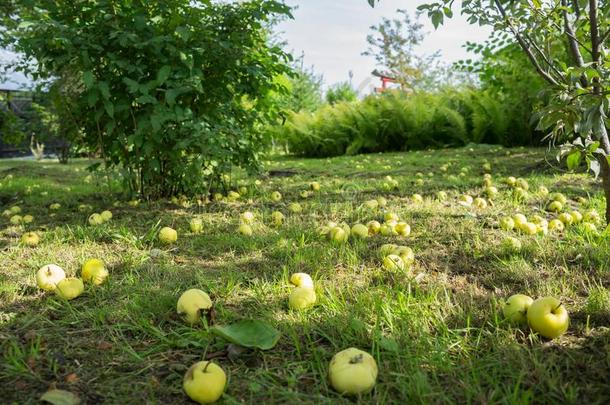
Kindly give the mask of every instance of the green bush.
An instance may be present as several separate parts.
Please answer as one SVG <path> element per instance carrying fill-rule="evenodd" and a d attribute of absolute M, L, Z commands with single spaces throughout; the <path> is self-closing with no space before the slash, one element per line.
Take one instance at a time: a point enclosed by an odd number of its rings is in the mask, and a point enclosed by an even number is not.
<path fill-rule="evenodd" d="M 460 146 L 472 142 L 511 145 L 511 136 L 508 125 L 509 119 L 503 112 L 502 105 L 486 92 L 474 89 L 465 88 L 458 90 L 454 89 L 436 93 L 407 93 L 396 91 L 388 91 L 380 95 L 372 95 L 359 102 L 341 102 L 323 107 L 313 113 L 294 113 L 289 117 L 285 126 L 273 129 L 276 137 L 285 139 L 291 153 L 306 156 L 333 156 L 347 154 L 420 149 L 432 147 Z"/>

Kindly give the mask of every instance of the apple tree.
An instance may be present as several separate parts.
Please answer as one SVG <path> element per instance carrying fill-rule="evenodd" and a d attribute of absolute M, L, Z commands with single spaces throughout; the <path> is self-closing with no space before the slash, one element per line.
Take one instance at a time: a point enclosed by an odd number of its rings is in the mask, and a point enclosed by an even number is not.
<path fill-rule="evenodd" d="M 610 62 L 605 44 L 610 36 L 610 22 L 607 17 L 610 13 L 610 2 L 598 0 L 440 0 L 421 5 L 418 9 L 427 14 L 436 28 L 442 25 L 445 19 L 453 17 L 453 9 L 459 9 L 470 23 L 493 27 L 495 34 L 499 34 L 516 42 L 537 73 L 545 82 L 551 101 L 537 112 L 538 128 L 549 132 L 548 139 L 553 144 L 562 144 L 559 158 L 565 158 L 568 168 L 573 169 L 586 162 L 590 170 L 597 176 L 601 176 L 606 200 L 606 219 L 610 223 L 610 142 L 607 129 L 607 117 L 610 104 Z M 372 7 L 377 0 L 367 0 Z"/>
<path fill-rule="evenodd" d="M 255 171 L 266 140 L 263 124 L 275 118 L 275 108 L 268 95 L 283 90 L 273 78 L 289 72 L 289 56 L 269 40 L 269 26 L 281 15 L 290 16 L 290 9 L 279 0 L 251 0 L 236 2 L 222 2 L 207 0 L 174 0 L 154 1 L 132 0 L 9 0 L 3 5 L 4 17 L 0 19 L 0 44 L 24 56 L 18 68 L 35 78 L 55 82 L 59 93 L 66 101 L 61 120 L 71 120 L 79 131 L 81 145 L 99 154 L 107 167 L 115 167 L 122 171 L 127 190 L 146 198 L 155 198 L 173 195 L 206 193 L 234 164 Z"/>

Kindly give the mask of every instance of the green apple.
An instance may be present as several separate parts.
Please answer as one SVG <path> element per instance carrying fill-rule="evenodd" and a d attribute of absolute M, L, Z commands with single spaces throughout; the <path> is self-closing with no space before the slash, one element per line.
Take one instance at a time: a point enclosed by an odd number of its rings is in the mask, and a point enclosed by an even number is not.
<path fill-rule="evenodd" d="M 246 211 L 240 215 L 240 222 L 243 224 L 250 224 L 254 222 L 255 217 L 254 213 L 250 212 L 251 211 Z"/>
<path fill-rule="evenodd" d="M 498 194 L 498 190 L 496 187 L 492 186 L 487 186 L 485 189 L 485 193 L 489 199 L 497 195 Z"/>
<path fill-rule="evenodd" d="M 60 267 L 54 264 L 49 264 L 42 267 L 37 271 L 36 275 L 36 279 L 38 287 L 43 290 L 48 291 L 52 291 L 56 289 L 56 285 L 62 280 L 66 278 L 65 271 Z"/>
<path fill-rule="evenodd" d="M 212 302 L 207 293 L 199 289 L 189 289 L 183 293 L 179 298 L 176 305 L 177 313 L 183 317 L 186 322 L 192 325 L 198 322 L 203 311 L 208 311 L 212 306 Z"/>
<path fill-rule="evenodd" d="M 27 246 L 34 247 L 38 245 L 40 240 L 39 235 L 35 232 L 27 232 L 22 235 L 21 240 L 22 243 Z"/>
<path fill-rule="evenodd" d="M 103 221 L 106 222 L 112 219 L 113 215 L 111 211 L 107 210 L 106 210 L 102 212 L 101 211 L 100 215 Z"/>
<path fill-rule="evenodd" d="M 492 168 L 491 169 L 491 164 L 488 162 L 482 165 L 483 170 L 487 172 L 491 172 Z"/>
<path fill-rule="evenodd" d="M 368 231 L 369 229 L 369 234 L 374 235 L 379 233 L 382 225 L 377 221 L 376 220 L 372 220 L 367 223 Z"/>
<path fill-rule="evenodd" d="M 570 216 L 572 217 L 572 223 L 576 224 L 581 222 L 583 220 L 583 216 L 578 210 L 574 210 L 570 212 Z"/>
<path fill-rule="evenodd" d="M 379 233 L 384 236 L 390 236 L 394 234 L 394 230 L 393 226 L 386 223 L 384 223 L 380 228 Z"/>
<path fill-rule="evenodd" d="M 242 235 L 248 236 L 252 236 L 253 234 L 253 230 L 251 226 L 247 224 L 241 224 L 238 228 L 238 233 Z"/>
<path fill-rule="evenodd" d="M 532 303 L 527 311 L 527 320 L 530 327 L 533 331 L 548 339 L 553 339 L 559 337 L 567 331 L 569 324 L 569 316 L 567 311 L 560 301 L 554 297 L 544 297 L 536 300 Z"/>
<path fill-rule="evenodd" d="M 189 227 L 192 233 L 198 234 L 203 232 L 203 222 L 201 218 L 196 217 L 191 219 L 189 222 Z"/>
<path fill-rule="evenodd" d="M 69 300 L 76 298 L 81 295 L 84 291 L 84 286 L 83 282 L 80 278 L 72 277 L 68 277 L 59 281 L 56 285 L 55 291 L 57 295 L 64 299 Z"/>
<path fill-rule="evenodd" d="M 279 211 L 275 211 L 271 214 L 272 222 L 273 220 L 273 225 L 278 227 L 282 225 L 285 219 L 284 215 L 280 212 Z"/>
<path fill-rule="evenodd" d="M 89 224 L 94 226 L 99 225 L 101 225 L 104 221 L 100 214 L 96 213 L 90 215 L 88 219 Z"/>
<path fill-rule="evenodd" d="M 220 193 L 214 193 L 213 196 L 213 200 L 217 202 L 219 202 L 223 200 L 224 198 L 222 194 Z"/>
<path fill-rule="evenodd" d="M 163 227 L 159 232 L 158 237 L 161 242 L 165 244 L 171 244 L 177 241 L 178 236 L 177 231 L 170 227 Z"/>
<path fill-rule="evenodd" d="M 23 220 L 22 216 L 18 215 L 13 215 L 9 220 L 11 224 L 16 225 L 22 224 Z"/>
<path fill-rule="evenodd" d="M 582 224 L 582 228 L 587 232 L 593 233 L 597 232 L 597 228 L 595 224 L 588 222 L 583 222 Z"/>
<path fill-rule="evenodd" d="M 395 254 L 390 254 L 383 259 L 383 266 L 386 270 L 393 271 L 403 271 L 406 269 L 406 265 L 401 257 Z"/>
<path fill-rule="evenodd" d="M 394 226 L 394 231 L 399 235 L 405 237 L 409 236 L 411 233 L 411 228 L 409 224 L 405 222 L 401 221 Z"/>
<path fill-rule="evenodd" d="M 446 192 L 444 191 L 439 191 L 436 193 L 436 197 L 439 201 L 443 201 L 446 200 L 448 196 Z"/>
<path fill-rule="evenodd" d="M 573 216 L 568 213 L 561 213 L 558 217 L 559 220 L 565 224 L 563 225 L 571 225 L 573 222 Z"/>
<path fill-rule="evenodd" d="M 359 238 L 367 238 L 369 235 L 369 228 L 361 223 L 356 223 L 351 229 L 351 234 Z"/>
<path fill-rule="evenodd" d="M 185 374 L 183 381 L 183 389 L 191 400 L 203 405 L 217 402 L 223 394 L 226 386 L 227 378 L 223 369 L 214 363 L 207 361 L 201 361 L 192 365 Z"/>
<path fill-rule="evenodd" d="M 290 204 L 288 208 L 290 212 L 294 213 L 298 213 L 302 212 L 302 207 L 299 203 L 295 202 L 294 202 Z"/>
<path fill-rule="evenodd" d="M 515 186 L 517 181 L 516 177 L 510 176 L 506 179 L 506 184 L 510 186 Z"/>
<path fill-rule="evenodd" d="M 547 196 L 549 193 L 549 192 L 548 188 L 543 185 L 540 185 L 538 188 L 538 193 L 543 196 Z"/>
<path fill-rule="evenodd" d="M 526 295 L 522 294 L 515 294 L 508 298 L 505 303 L 503 307 L 503 313 L 504 317 L 510 321 L 511 323 L 524 325 L 527 324 L 527 311 L 530 306 L 533 302 L 532 298 Z"/>
<path fill-rule="evenodd" d="M 368 353 L 356 348 L 349 348 L 335 354 L 332 359 L 329 366 L 329 378 L 332 388 L 341 394 L 348 395 L 355 395 L 364 394 L 371 391 L 375 385 L 378 373 L 378 368 L 375 359 Z"/>
<path fill-rule="evenodd" d="M 301 198 L 306 199 L 310 197 L 311 193 L 309 190 L 304 190 L 299 193 L 299 194 Z"/>
<path fill-rule="evenodd" d="M 413 250 L 410 248 L 406 246 L 396 246 L 392 251 L 391 249 L 391 254 L 399 256 L 407 267 L 413 264 L 415 260 L 415 256 Z"/>
<path fill-rule="evenodd" d="M 561 205 L 565 205 L 567 202 L 567 198 L 561 193 L 554 193 L 550 195 L 550 199 L 553 201 L 557 201 L 560 202 Z"/>
<path fill-rule="evenodd" d="M 503 217 L 500 221 L 499 223 L 502 230 L 509 231 L 515 228 L 515 222 L 512 217 Z"/>
<path fill-rule="evenodd" d="M 22 218 L 22 220 L 24 224 L 28 224 L 32 222 L 33 222 L 34 218 L 33 216 L 28 214 L 29 215 L 24 215 Z"/>
<path fill-rule="evenodd" d="M 51 210 L 59 210 L 61 207 L 62 206 L 58 203 L 54 203 L 49 206 L 50 211 Z"/>
<path fill-rule="evenodd" d="M 481 210 L 487 208 L 487 202 L 485 199 L 478 197 L 474 199 L 472 204 L 476 209 L 480 209 Z"/>
<path fill-rule="evenodd" d="M 473 197 L 469 195 L 465 194 L 463 194 L 458 198 L 458 202 L 459 204 L 464 206 L 469 207 L 472 205 L 473 201 Z"/>
<path fill-rule="evenodd" d="M 517 252 L 521 250 L 522 246 L 522 244 L 520 240 L 514 237 L 508 237 L 505 238 L 502 242 L 502 246 L 506 252 Z"/>
<path fill-rule="evenodd" d="M 83 281 L 91 283 L 95 285 L 100 285 L 105 281 L 109 274 L 107 270 L 103 261 L 99 259 L 93 258 L 88 260 L 82 265 L 81 272 L 81 276 Z"/>
<path fill-rule="evenodd" d="M 538 231 L 538 229 L 537 225 L 531 222 L 525 222 L 520 225 L 519 228 L 521 232 L 527 235 L 535 235 Z"/>
<path fill-rule="evenodd" d="M 373 210 L 377 209 L 379 205 L 378 201 L 373 199 L 372 200 L 368 200 L 363 203 L 363 205 L 366 209 Z"/>
<path fill-rule="evenodd" d="M 384 219 L 386 222 L 391 221 L 398 221 L 400 220 L 398 215 L 392 212 L 386 212 L 384 215 Z"/>
<path fill-rule="evenodd" d="M 334 226 L 336 227 L 331 228 L 329 234 L 330 240 L 337 243 L 344 243 L 348 240 L 349 236 L 349 235 L 345 230 L 345 229 L 339 226 Z"/>
<path fill-rule="evenodd" d="M 529 193 L 524 189 L 518 187 L 514 189 L 513 194 L 514 198 L 520 201 L 521 201 L 525 200 L 529 198 Z"/>
<path fill-rule="evenodd" d="M 232 202 L 236 201 L 241 197 L 239 193 L 234 191 L 229 191 L 227 194 L 227 200 Z"/>
<path fill-rule="evenodd" d="M 314 286 L 313 281 L 310 275 L 306 273 L 295 273 L 291 275 L 290 280 L 291 283 L 298 287 L 309 288 L 313 288 Z"/>
<path fill-rule="evenodd" d="M 524 215 L 519 213 L 514 215 L 513 216 L 513 220 L 516 228 L 520 229 L 521 225 L 528 222 L 527 217 Z"/>
<path fill-rule="evenodd" d="M 248 193 L 248 188 L 245 186 L 241 186 L 238 191 L 240 195 L 247 195 Z"/>
<path fill-rule="evenodd" d="M 316 301 L 316 297 L 315 290 L 311 287 L 295 287 L 292 291 L 289 297 L 289 307 L 294 310 L 301 310 L 306 309 L 314 305 Z"/>
<path fill-rule="evenodd" d="M 516 179 L 516 187 L 520 188 L 526 191 L 529 190 L 529 186 L 528 182 L 524 179 L 523 178 L 520 178 Z"/>
<path fill-rule="evenodd" d="M 8 215 L 14 214 L 12 215 L 19 214 L 23 211 L 22 210 L 19 206 L 13 206 L 8 210 L 10 214 Z"/>
<path fill-rule="evenodd" d="M 596 223 L 600 222 L 601 220 L 600 214 L 595 210 L 592 209 L 585 212 L 583 216 L 583 220 L 587 222 Z"/>
<path fill-rule="evenodd" d="M 387 205 L 387 201 L 386 198 L 382 197 L 378 197 L 377 200 L 379 208 L 380 207 L 385 207 Z"/>
<path fill-rule="evenodd" d="M 416 204 L 423 203 L 424 199 L 423 198 L 420 194 L 413 194 L 411 197 L 411 201 Z"/>
<path fill-rule="evenodd" d="M 321 184 L 315 181 L 309 184 L 309 188 L 313 191 L 320 191 L 321 186 L 319 185 Z"/>
<path fill-rule="evenodd" d="M 549 222 L 548 227 L 548 229 L 551 231 L 555 231 L 559 232 L 563 231 L 565 227 L 563 222 L 558 219 L 553 219 Z"/>
<path fill-rule="evenodd" d="M 276 202 L 278 202 L 282 200 L 282 195 L 277 191 L 275 191 L 271 193 L 270 197 L 271 201 Z"/>

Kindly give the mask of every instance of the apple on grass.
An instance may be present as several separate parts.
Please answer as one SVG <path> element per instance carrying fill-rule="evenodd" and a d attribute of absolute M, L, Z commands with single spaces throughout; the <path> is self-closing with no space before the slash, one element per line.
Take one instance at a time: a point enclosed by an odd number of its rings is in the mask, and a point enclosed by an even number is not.
<path fill-rule="evenodd" d="M 559 232 L 563 231 L 565 227 L 563 222 L 558 219 L 553 219 L 549 222 L 548 227 L 548 228 L 550 231 L 554 231 Z"/>
<path fill-rule="evenodd" d="M 105 222 L 109 221 L 113 216 L 112 212 L 108 210 L 104 210 L 106 211 L 101 212 L 100 217 L 101 215 L 102 220 Z"/>
<path fill-rule="evenodd" d="M 189 222 L 190 231 L 196 234 L 202 233 L 203 229 L 203 222 L 201 218 L 192 218 Z"/>
<path fill-rule="evenodd" d="M 90 215 L 88 219 L 89 224 L 94 226 L 99 225 L 101 225 L 104 221 L 101 215 L 97 213 L 93 213 L 95 214 Z"/>
<path fill-rule="evenodd" d="M 190 399 L 200 404 L 211 404 L 217 401 L 222 395 L 225 389 L 227 380 L 224 370 L 219 366 L 214 363 L 207 361 L 201 361 L 192 365 L 185 374 L 183 381 L 183 388 Z"/>
<path fill-rule="evenodd" d="M 64 299 L 69 300 L 76 298 L 81 295 L 84 291 L 84 285 L 83 281 L 79 278 L 73 277 L 68 277 L 63 279 L 57 283 L 55 291 L 57 295 Z"/>
<path fill-rule="evenodd" d="M 240 222 L 244 224 L 250 224 L 254 222 L 255 217 L 254 213 L 253 213 L 249 211 L 245 211 L 247 212 L 243 212 L 240 216 Z"/>
<path fill-rule="evenodd" d="M 159 232 L 158 237 L 161 242 L 167 244 L 171 244 L 177 241 L 178 236 L 177 231 L 173 229 L 170 227 L 163 227 Z"/>
<path fill-rule="evenodd" d="M 531 304 L 527 311 L 527 320 L 530 327 L 533 331 L 546 338 L 551 339 L 557 338 L 567 331 L 569 324 L 569 316 L 567 311 L 561 302 L 556 297 L 544 297 L 536 300 Z"/>
<path fill-rule="evenodd" d="M 294 310 L 301 310 L 306 309 L 314 305 L 317 299 L 315 291 L 312 287 L 304 286 L 294 287 L 289 297 L 289 307 Z"/>
<path fill-rule="evenodd" d="M 180 296 L 177 302 L 177 313 L 183 316 L 187 323 L 193 325 L 199 320 L 202 311 L 208 311 L 212 306 L 212 302 L 208 294 L 199 289 L 189 289 Z"/>
<path fill-rule="evenodd" d="M 277 202 L 281 201 L 282 197 L 282 195 L 277 191 L 275 191 L 271 193 L 270 197 L 271 201 L 276 202 Z"/>
<path fill-rule="evenodd" d="M 290 280 L 291 283 L 298 287 L 309 288 L 314 288 L 313 281 L 310 275 L 306 273 L 295 273 L 291 275 Z"/>
<path fill-rule="evenodd" d="M 411 232 L 411 228 L 409 224 L 403 221 L 397 223 L 394 227 L 394 231 L 399 235 L 405 237 L 409 236 Z"/>
<path fill-rule="evenodd" d="M 369 228 L 361 223 L 357 223 L 351 228 L 351 232 L 350 233 L 356 237 L 361 238 L 367 238 L 369 235 Z"/>
<path fill-rule="evenodd" d="M 508 298 L 505 303 L 503 307 L 503 313 L 504 317 L 510 321 L 511 323 L 524 325 L 527 324 L 527 311 L 533 302 L 532 298 L 526 295 L 522 294 L 515 294 Z"/>
<path fill-rule="evenodd" d="M 500 228 L 506 231 L 509 231 L 515 228 L 515 222 L 512 217 L 504 217 L 500 220 L 499 225 L 500 223 Z"/>
<path fill-rule="evenodd" d="M 27 246 L 34 247 L 38 245 L 40 240 L 40 239 L 37 233 L 33 232 L 27 232 L 22 235 L 21 240 L 22 243 Z"/>
<path fill-rule="evenodd" d="M 238 233 L 240 233 L 242 235 L 248 236 L 252 236 L 253 232 L 253 230 L 251 226 L 247 224 L 241 224 L 238 228 Z"/>
<path fill-rule="evenodd" d="M 383 259 L 383 266 L 386 270 L 393 271 L 403 271 L 406 269 L 406 265 L 401 257 L 395 254 L 390 254 Z"/>
<path fill-rule="evenodd" d="M 381 224 L 377 221 L 376 220 L 372 220 L 367 223 L 369 234 L 374 235 L 379 233 L 381 228 Z"/>
<path fill-rule="evenodd" d="M 46 291 L 52 291 L 56 289 L 56 285 L 62 280 L 66 278 L 65 271 L 60 267 L 54 264 L 49 264 L 42 267 L 37 271 L 36 275 L 36 279 L 38 287 Z"/>
<path fill-rule="evenodd" d="M 81 277 L 85 282 L 89 282 L 95 285 L 100 285 L 105 281 L 109 274 L 107 270 L 103 261 L 99 259 L 93 258 L 87 260 L 83 265 L 81 271 Z"/>
<path fill-rule="evenodd" d="M 368 353 L 356 348 L 352 347 L 339 352 L 334 355 L 329 366 L 329 378 L 332 388 L 341 394 L 348 395 L 356 395 L 368 393 L 372 390 L 376 383 L 378 372 L 378 368 L 375 359 Z"/>

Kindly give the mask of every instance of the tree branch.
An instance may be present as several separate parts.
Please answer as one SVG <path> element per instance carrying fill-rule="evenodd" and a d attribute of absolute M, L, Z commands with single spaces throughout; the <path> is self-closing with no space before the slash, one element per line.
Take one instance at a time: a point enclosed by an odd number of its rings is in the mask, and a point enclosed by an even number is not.
<path fill-rule="evenodd" d="M 591 51 L 593 66 L 597 70 L 599 67 L 600 59 L 601 55 L 600 50 L 601 45 L 599 36 L 598 15 L 597 17 L 598 8 L 598 4 L 597 0 L 589 0 L 589 19 L 591 43 Z M 594 94 L 601 94 L 601 89 L 599 81 L 599 78 L 593 78 Z"/>
<path fill-rule="evenodd" d="M 520 46 L 526 54 L 528 58 L 536 70 L 541 76 L 547 82 L 554 86 L 559 86 L 559 82 L 556 80 L 543 69 L 525 40 L 524 39 L 514 26 L 508 17 L 504 8 L 502 4 L 499 0 L 494 0 L 496 7 L 507 24 L 509 28 L 517 40 Z"/>
<path fill-rule="evenodd" d="M 569 15 L 567 9 L 568 5 L 566 0 L 562 0 L 562 4 L 564 7 L 563 11 L 564 27 L 567 37 L 569 47 L 572 58 L 577 67 L 584 67 L 584 59 L 580 50 L 578 42 L 575 39 L 575 35 L 574 30 L 571 23 L 569 19 Z M 585 88 L 589 85 L 585 75 L 581 75 L 580 79 L 581 85 Z M 578 17 L 580 14 L 577 1 L 572 1 L 573 7 L 578 19 Z"/>

